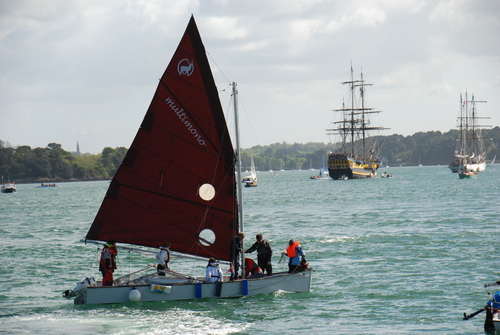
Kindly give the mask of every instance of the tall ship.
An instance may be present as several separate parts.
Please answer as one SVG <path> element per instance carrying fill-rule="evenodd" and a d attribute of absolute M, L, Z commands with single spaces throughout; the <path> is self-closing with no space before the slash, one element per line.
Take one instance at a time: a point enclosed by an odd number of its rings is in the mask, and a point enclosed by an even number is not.
<path fill-rule="evenodd" d="M 458 119 L 459 134 L 453 160 L 448 166 L 453 173 L 466 173 L 467 176 L 476 175 L 480 172 L 484 171 L 486 167 L 486 153 L 484 149 L 482 138 L 481 129 L 489 126 L 479 124 L 480 119 L 489 119 L 489 117 L 478 117 L 476 103 L 484 103 L 487 101 L 476 101 L 473 94 L 469 101 L 467 93 L 465 93 L 465 100 L 460 94 L 460 111 Z"/>
<path fill-rule="evenodd" d="M 351 68 L 351 80 L 341 83 L 344 85 L 349 85 L 349 96 L 346 104 L 345 100 L 341 109 L 336 109 L 332 111 L 343 113 L 341 119 L 331 123 L 335 126 L 326 130 L 328 135 L 334 135 L 341 140 L 336 143 L 334 141 L 334 151 L 329 154 L 328 163 L 328 168 L 329 176 L 335 180 L 374 178 L 380 165 L 379 151 L 380 143 L 376 141 L 372 141 L 368 135 L 371 131 L 387 129 L 387 128 L 371 126 L 369 115 L 381 112 L 370 107 L 367 107 L 365 101 L 365 87 L 373 85 L 366 83 L 361 72 L 361 78 L 355 80 L 352 67 Z"/>

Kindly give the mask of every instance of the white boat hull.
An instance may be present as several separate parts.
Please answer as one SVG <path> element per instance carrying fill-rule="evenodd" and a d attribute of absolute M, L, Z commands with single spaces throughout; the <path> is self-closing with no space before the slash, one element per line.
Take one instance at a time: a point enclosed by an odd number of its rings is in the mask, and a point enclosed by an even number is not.
<path fill-rule="evenodd" d="M 156 286 L 152 284 L 117 286 L 101 286 L 87 287 L 86 291 L 75 298 L 75 304 L 96 304 L 123 303 L 133 301 L 149 302 L 158 301 L 167 301 L 190 300 L 205 298 L 235 298 L 260 294 L 270 294 L 278 291 L 293 292 L 301 292 L 310 291 L 312 279 L 312 275 L 313 269 L 291 274 L 285 273 L 279 273 L 261 278 L 240 280 L 236 281 L 228 281 L 217 283 L 203 283 L 181 282 Z M 136 292 L 131 293 L 132 290 L 138 290 L 140 294 Z M 163 289 L 163 292 L 157 289 Z"/>
<path fill-rule="evenodd" d="M 495 330 L 496 331 L 500 331 L 500 314 L 498 313 L 494 313 L 492 319 Z"/>
<path fill-rule="evenodd" d="M 483 172 L 484 171 L 486 167 L 486 163 L 484 161 L 483 163 L 473 164 L 465 164 L 465 169 L 469 171 L 479 172 Z"/>

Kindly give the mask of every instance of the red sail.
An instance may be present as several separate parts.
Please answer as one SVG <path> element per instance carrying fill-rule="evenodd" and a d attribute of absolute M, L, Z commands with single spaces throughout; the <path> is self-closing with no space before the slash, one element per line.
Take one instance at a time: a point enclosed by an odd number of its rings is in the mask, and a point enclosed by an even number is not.
<path fill-rule="evenodd" d="M 165 241 L 171 242 L 171 249 L 182 253 L 228 260 L 231 239 L 238 231 L 235 171 L 234 167 L 235 155 L 213 77 L 195 21 L 191 18 L 183 37 L 161 80 L 138 132 L 126 156 L 111 183 L 104 200 L 87 235 L 87 239 L 104 241 L 114 239 L 119 242 L 152 247 L 162 246 Z"/>

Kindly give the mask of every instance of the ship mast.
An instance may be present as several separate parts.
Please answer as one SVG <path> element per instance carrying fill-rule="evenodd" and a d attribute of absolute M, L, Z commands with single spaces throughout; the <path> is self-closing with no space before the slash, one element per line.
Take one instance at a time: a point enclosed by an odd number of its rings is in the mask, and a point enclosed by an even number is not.
<path fill-rule="evenodd" d="M 373 109 L 375 108 L 366 107 L 365 98 L 365 86 L 370 86 L 373 84 L 365 83 L 362 72 L 361 75 L 361 79 L 357 80 L 354 79 L 353 69 L 351 65 L 351 77 L 349 81 L 342 82 L 343 85 L 348 84 L 350 92 L 350 106 L 346 107 L 344 103 L 341 109 L 336 109 L 332 111 L 343 112 L 343 119 L 332 123 L 339 125 L 335 128 L 327 129 L 328 134 L 332 134 L 339 133 L 342 138 L 342 151 L 347 154 L 347 137 L 350 136 L 350 154 L 352 158 L 356 157 L 360 159 L 364 159 L 368 158 L 366 149 L 367 145 L 368 131 L 388 129 L 389 128 L 377 127 L 370 127 L 369 123 L 368 115 L 381 112 Z M 356 102 L 355 89 L 359 87 L 361 100 L 358 108 Z M 361 139 L 361 150 L 357 150 L 356 142 Z M 370 151 L 370 157 L 374 154 Z"/>
<path fill-rule="evenodd" d="M 236 184 L 237 184 L 238 205 L 239 229 L 239 233 L 244 231 L 243 209 L 242 202 L 242 189 L 241 182 L 242 178 L 241 157 L 240 141 L 239 126 L 239 122 L 238 105 L 237 94 L 238 94 L 236 82 L 232 82 L 232 86 L 233 100 L 234 104 L 235 126 L 236 153 L 237 180 Z M 245 255 L 243 251 L 244 250 L 244 242 L 245 241 L 241 240 L 241 250 L 242 248 L 241 257 L 241 277 L 244 278 L 245 269 L 245 265 L 244 261 Z"/>

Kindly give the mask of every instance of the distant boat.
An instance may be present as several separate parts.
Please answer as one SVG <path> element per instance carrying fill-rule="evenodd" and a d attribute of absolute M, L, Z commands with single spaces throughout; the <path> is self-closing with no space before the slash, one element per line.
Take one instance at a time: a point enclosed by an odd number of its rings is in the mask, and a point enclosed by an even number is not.
<path fill-rule="evenodd" d="M 256 171 L 253 156 L 251 159 L 251 167 L 250 176 L 246 177 L 244 181 L 245 185 L 245 187 L 254 187 L 258 186 L 257 178 L 257 174 Z"/>
<path fill-rule="evenodd" d="M 329 154 L 328 161 L 328 169 L 329 175 L 333 180 L 344 179 L 357 179 L 374 178 L 380 165 L 380 161 L 378 153 L 380 144 L 370 141 L 368 134 L 369 131 L 388 129 L 386 128 L 372 126 L 369 119 L 369 115 L 380 112 L 365 106 L 365 87 L 372 84 L 365 83 L 362 73 L 360 79 L 355 81 L 352 66 L 351 68 L 351 80 L 341 83 L 350 85 L 348 105 L 343 104 L 343 108 L 334 110 L 342 113 L 342 118 L 338 121 L 332 122 L 336 125 L 335 128 L 327 129 L 328 134 L 340 136 L 341 146 L 338 152 L 333 152 Z M 355 93 L 359 87 L 360 106 L 354 103 L 359 100 Z"/>
<path fill-rule="evenodd" d="M 325 163 L 325 159 L 323 155 L 323 162 L 322 160 L 323 165 L 323 167 L 322 165 L 324 175 L 328 175 L 329 173 L 327 167 Z"/>
<path fill-rule="evenodd" d="M 200 261 L 200 265 L 192 268 L 201 272 L 210 257 L 229 265 L 231 258 L 231 242 L 243 228 L 242 192 L 236 83 L 232 84 L 234 110 L 236 150 L 234 149 L 206 52 L 193 17 L 191 18 L 180 43 L 160 80 L 155 94 L 130 148 L 113 178 L 96 216 L 83 242 L 101 245 L 111 239 L 116 240 L 118 247 L 148 255 L 143 261 L 157 253 L 158 247 L 170 240 L 173 255 Z M 196 277 L 192 274 L 183 274 L 165 269 L 165 276 L 159 276 L 156 267 L 144 264 L 145 268 L 134 271 L 114 280 L 113 286 L 102 286 L 101 282 L 88 277 L 73 289 L 65 291 L 63 297 L 75 297 L 74 304 L 99 304 L 140 302 L 235 298 L 278 292 L 310 292 L 313 272 L 305 263 L 293 273 L 279 272 L 259 278 L 247 278 L 244 265 L 233 282 L 227 275 L 215 282 L 205 282 L 205 277 Z M 245 264 L 242 252 L 241 265 Z M 157 248 L 152 251 L 144 248 Z"/>
<path fill-rule="evenodd" d="M 477 172 L 476 174 L 485 170 L 486 166 L 486 153 L 484 149 L 482 140 L 481 129 L 489 126 L 477 124 L 479 119 L 489 119 L 489 117 L 479 117 L 477 114 L 476 103 L 485 101 L 476 101 L 473 96 L 469 101 L 466 92 L 464 101 L 460 94 L 460 116 L 458 117 L 459 129 L 459 134 L 453 160 L 448 166 L 453 173 L 466 172 Z"/>
<path fill-rule="evenodd" d="M 384 173 L 380 175 L 382 178 L 389 178 L 393 177 L 393 175 L 388 173 L 385 171 Z"/>
<path fill-rule="evenodd" d="M 319 174 L 314 176 L 311 176 L 310 179 L 326 179 L 328 178 L 325 173 L 322 167 L 319 171 Z"/>
<path fill-rule="evenodd" d="M 490 166 L 494 166 L 495 161 L 496 159 L 496 155 L 495 155 L 490 164 Z"/>
<path fill-rule="evenodd" d="M 17 189 L 15 183 L 7 183 L 2 185 L 1 190 L 2 193 L 13 193 L 17 192 Z"/>
<path fill-rule="evenodd" d="M 5 184 L 3 180 L 3 175 L 2 177 L 2 183 L 1 192 L 4 193 L 13 193 L 17 192 L 16 184 L 12 182 L 12 184 L 9 180 L 9 182 Z"/>
<path fill-rule="evenodd" d="M 461 179 L 472 178 L 477 176 L 479 172 L 477 171 L 470 171 L 464 170 L 460 170 L 458 171 L 459 179 Z"/>
<path fill-rule="evenodd" d="M 56 187 L 56 184 L 47 184 L 41 183 L 40 188 L 45 188 Z"/>

